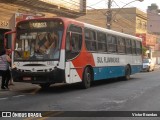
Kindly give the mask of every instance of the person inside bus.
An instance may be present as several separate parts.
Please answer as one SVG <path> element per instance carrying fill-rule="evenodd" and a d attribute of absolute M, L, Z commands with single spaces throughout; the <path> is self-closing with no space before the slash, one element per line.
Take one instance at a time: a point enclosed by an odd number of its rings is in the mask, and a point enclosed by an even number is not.
<path fill-rule="evenodd" d="M 57 59 L 58 59 L 59 55 L 58 57 L 59 53 L 58 46 L 58 34 L 57 36 L 58 32 L 56 35 L 55 31 L 51 36 L 52 38 L 52 42 L 50 46 L 49 46 L 47 50 L 47 54 L 49 55 L 49 58 L 54 59 L 52 58 Z"/>
<path fill-rule="evenodd" d="M 38 46 L 37 44 L 35 48 L 36 50 L 37 51 L 41 53 L 49 53 L 47 52 L 48 50 L 49 49 L 55 47 L 52 43 L 56 41 L 57 44 L 58 40 L 58 35 L 54 32 L 52 33 L 46 33 L 42 39 L 40 37 L 40 41 L 38 42 Z"/>
<path fill-rule="evenodd" d="M 6 53 L 6 51 L 7 50 L 3 49 L 0 54 L 0 70 L 2 77 L 1 89 L 10 89 L 8 87 L 8 83 L 11 77 L 10 75 L 12 74 L 10 74 L 9 65 L 10 61 L 11 63 L 11 59 Z"/>

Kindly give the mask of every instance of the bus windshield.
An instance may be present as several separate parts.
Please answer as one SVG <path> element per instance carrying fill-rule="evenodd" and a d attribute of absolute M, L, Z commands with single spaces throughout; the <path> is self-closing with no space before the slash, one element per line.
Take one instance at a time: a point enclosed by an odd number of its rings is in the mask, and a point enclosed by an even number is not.
<path fill-rule="evenodd" d="M 17 27 L 17 32 L 15 46 L 14 60 L 32 61 L 54 60 L 55 60 L 59 59 L 60 53 L 60 47 L 62 39 L 63 32 L 64 26 L 62 21 L 58 20 L 29 20 L 31 21 L 26 21 L 18 24 Z"/>

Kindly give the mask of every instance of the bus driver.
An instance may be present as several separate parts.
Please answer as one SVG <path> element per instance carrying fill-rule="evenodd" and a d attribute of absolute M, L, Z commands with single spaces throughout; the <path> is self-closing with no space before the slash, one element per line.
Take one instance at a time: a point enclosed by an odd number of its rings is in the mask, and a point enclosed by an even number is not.
<path fill-rule="evenodd" d="M 44 53 L 49 54 L 51 50 L 52 49 L 53 49 L 57 47 L 58 39 L 58 35 L 54 32 L 52 33 L 46 33 L 42 39 L 40 39 L 40 40 L 36 46 L 36 48 L 35 46 L 36 52 L 42 53 L 43 54 Z"/>

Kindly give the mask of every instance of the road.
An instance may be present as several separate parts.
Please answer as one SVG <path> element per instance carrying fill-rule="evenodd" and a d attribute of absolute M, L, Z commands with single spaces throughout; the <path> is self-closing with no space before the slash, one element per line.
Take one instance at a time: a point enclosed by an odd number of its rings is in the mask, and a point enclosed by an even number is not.
<path fill-rule="evenodd" d="M 153 72 L 142 72 L 131 76 L 131 80 L 126 81 L 115 79 L 110 80 L 106 81 L 95 82 L 90 89 L 81 89 L 76 85 L 60 85 L 52 86 L 46 90 L 42 90 L 39 86 L 35 85 L 27 84 L 23 83 L 19 83 L 19 88 L 17 85 L 13 86 L 11 91 L 0 91 L 0 111 L 159 111 L 160 109 L 160 71 L 159 69 Z M 137 120 L 156 120 L 160 119 L 160 118 L 150 118 L 142 117 Z M 118 120 L 135 120 L 135 118 L 118 118 Z M 117 120 L 117 118 L 113 117 L 106 120 Z M 67 118 L 70 120 L 75 120 L 75 118 Z M 78 118 L 80 119 L 87 120 L 87 118 Z M 54 119 L 49 117 L 43 119 Z M 94 117 L 93 120 L 100 120 Z M 55 118 L 58 119 L 67 119 L 65 118 Z M 107 119 L 101 117 L 101 119 Z"/>

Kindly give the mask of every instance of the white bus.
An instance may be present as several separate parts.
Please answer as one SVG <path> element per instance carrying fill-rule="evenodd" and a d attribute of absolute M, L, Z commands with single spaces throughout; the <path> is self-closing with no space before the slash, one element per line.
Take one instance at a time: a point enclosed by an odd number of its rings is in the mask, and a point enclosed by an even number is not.
<path fill-rule="evenodd" d="M 122 77 L 125 79 L 130 79 L 130 75 L 136 73 L 140 72 L 142 68 L 142 42 L 140 38 L 133 36 L 99 27 L 70 19 L 61 17 L 57 17 L 55 18 L 41 18 L 21 21 L 17 25 L 15 33 L 15 39 L 12 44 L 13 44 L 12 53 L 12 73 L 14 81 L 21 82 L 29 82 L 34 84 L 38 84 L 42 87 L 49 87 L 49 85 L 56 83 L 80 83 L 83 88 L 87 88 L 91 86 L 91 81 L 95 81 L 104 79 L 106 80 L 112 78 Z M 53 41 L 56 41 L 56 48 L 55 46 L 56 53 L 54 50 L 50 50 Z"/>

